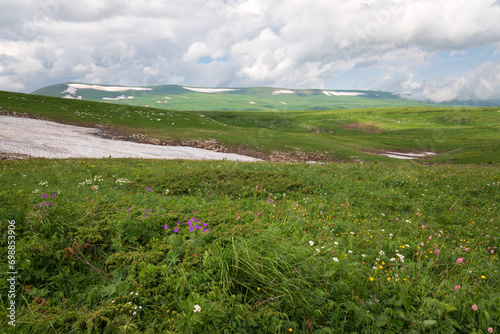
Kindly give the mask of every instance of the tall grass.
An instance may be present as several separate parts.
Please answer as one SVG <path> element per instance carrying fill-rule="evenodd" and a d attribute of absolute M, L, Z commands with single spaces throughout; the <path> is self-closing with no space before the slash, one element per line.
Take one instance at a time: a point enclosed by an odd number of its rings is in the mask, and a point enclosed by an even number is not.
<path fill-rule="evenodd" d="M 1 271 L 7 273 L 7 220 L 16 220 L 17 332 L 51 333 L 477 333 L 498 332 L 500 323 L 499 226 L 498 213 L 500 180 L 498 167 L 446 166 L 425 166 L 412 163 L 388 164 L 299 164 L 129 160 L 53 160 L 32 160 L 0 162 Z M 10 330 L 6 313 L 8 285 L 4 274 L 0 280 L 2 332 Z"/>

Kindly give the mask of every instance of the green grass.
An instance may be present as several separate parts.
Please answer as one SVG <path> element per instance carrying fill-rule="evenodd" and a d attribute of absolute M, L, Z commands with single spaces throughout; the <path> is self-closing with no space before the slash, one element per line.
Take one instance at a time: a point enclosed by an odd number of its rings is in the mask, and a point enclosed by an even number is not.
<path fill-rule="evenodd" d="M 369 163 L 321 164 L 250 163 L 113 159 L 63 160 L 30 159 L 0 162 L 0 266 L 2 274 L 10 271 L 7 264 L 8 221 L 15 221 L 16 333 L 291 333 L 486 333 L 490 327 L 496 332 L 500 331 L 499 217 L 500 173 L 496 166 L 470 166 Z M 5 274 L 0 277 L 0 329 L 7 334 L 10 328 L 6 315 L 9 286 Z M 202 229 L 188 230 L 191 217 L 197 218 Z M 194 313 L 196 304 L 202 309 Z"/>
<path fill-rule="evenodd" d="M 426 162 L 465 164 L 498 164 L 500 160 L 500 108 L 479 108 L 405 107 L 302 111 L 206 111 L 200 112 L 178 111 L 65 99 L 34 95 L 0 92 L 0 109 L 7 113 L 15 112 L 52 119 L 71 124 L 102 127 L 123 134 L 141 134 L 147 137 L 173 141 L 216 139 L 232 152 L 272 158 L 284 153 L 296 160 L 363 161 L 394 161 L 394 159 L 370 154 L 375 152 L 388 151 L 418 152 L 431 151 L 439 154 L 425 158 Z"/>

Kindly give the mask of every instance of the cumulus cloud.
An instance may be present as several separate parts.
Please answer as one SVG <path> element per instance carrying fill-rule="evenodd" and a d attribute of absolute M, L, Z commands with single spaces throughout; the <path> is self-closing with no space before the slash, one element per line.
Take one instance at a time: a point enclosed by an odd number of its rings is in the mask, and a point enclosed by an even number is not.
<path fill-rule="evenodd" d="M 398 93 L 407 93 L 416 98 L 436 101 L 473 96 L 487 98 L 498 96 L 498 78 L 492 78 L 489 71 L 498 70 L 500 38 L 498 22 L 500 7 L 498 0 L 389 0 L 373 1 L 319 0 L 313 3 L 306 0 L 274 1 L 263 0 L 123 1 L 119 0 L 74 2 L 67 0 L 27 0 L 11 1 L 2 0 L 3 18 L 0 24 L 0 89 L 30 92 L 43 86 L 65 81 L 134 85 L 175 84 L 198 86 L 249 86 L 264 85 L 294 88 L 356 88 L 385 89 Z M 470 58 L 469 64 L 460 63 L 460 68 L 449 67 L 436 74 L 433 70 L 445 51 L 452 57 L 461 53 Z M 338 75 L 358 75 L 363 87 L 324 87 Z M 492 48 L 492 52 L 477 59 L 468 49 Z"/>

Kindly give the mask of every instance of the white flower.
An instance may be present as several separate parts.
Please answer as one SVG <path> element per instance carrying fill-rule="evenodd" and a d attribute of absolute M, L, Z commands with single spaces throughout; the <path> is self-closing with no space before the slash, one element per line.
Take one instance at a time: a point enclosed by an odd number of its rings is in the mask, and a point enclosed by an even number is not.
<path fill-rule="evenodd" d="M 393 262 L 397 259 L 394 258 L 391 258 L 390 261 Z"/>
<path fill-rule="evenodd" d="M 379 254 L 383 256 L 384 255 L 385 255 L 384 251 L 380 251 Z"/>
<path fill-rule="evenodd" d="M 334 245 L 338 245 L 338 242 L 334 242 Z"/>
<path fill-rule="evenodd" d="M 377 267 L 375 266 L 373 267 L 372 268 L 372 269 L 377 270 Z"/>
<path fill-rule="evenodd" d="M 385 214 L 383 213 L 381 213 L 381 216 L 385 216 Z"/>
<path fill-rule="evenodd" d="M 355 233 L 351 231 L 350 234 L 352 235 L 356 234 Z"/>
<path fill-rule="evenodd" d="M 334 257 L 332 258 L 334 262 L 338 262 L 338 258 Z"/>
<path fill-rule="evenodd" d="M 362 258 L 363 257 L 367 256 L 365 254 L 361 254 Z"/>
<path fill-rule="evenodd" d="M 194 308 L 193 312 L 200 312 L 201 311 L 201 307 L 199 305 L 195 305 Z"/>
<path fill-rule="evenodd" d="M 385 230 L 384 229 L 380 230 L 384 232 Z"/>
<path fill-rule="evenodd" d="M 138 294 L 139 293 L 135 293 L 136 297 Z"/>
<path fill-rule="evenodd" d="M 392 240 L 393 235 L 392 232 L 390 235 L 389 233 L 389 235 Z"/>
<path fill-rule="evenodd" d="M 130 292 L 130 295 L 134 294 L 133 293 L 133 292 L 134 291 Z"/>
<path fill-rule="evenodd" d="M 112 303 L 116 302 L 114 301 L 113 299 Z"/>
<path fill-rule="evenodd" d="M 135 310 L 132 315 L 136 315 L 136 314 Z"/>
<path fill-rule="evenodd" d="M 309 243 L 311 247 L 314 246 L 314 242 L 313 241 L 309 241 Z"/>
<path fill-rule="evenodd" d="M 347 251 L 349 252 L 347 253 L 352 254 L 352 251 L 350 250 Z"/>
<path fill-rule="evenodd" d="M 139 306 L 139 309 L 142 309 L 142 306 Z"/>
<path fill-rule="evenodd" d="M 319 253 L 321 251 L 318 249 L 315 250 Z"/>

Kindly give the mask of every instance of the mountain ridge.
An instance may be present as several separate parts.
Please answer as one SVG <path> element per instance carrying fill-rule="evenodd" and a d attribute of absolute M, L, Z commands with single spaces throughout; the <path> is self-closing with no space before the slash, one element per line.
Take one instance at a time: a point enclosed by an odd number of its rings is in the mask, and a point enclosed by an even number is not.
<path fill-rule="evenodd" d="M 178 110 L 235 111 L 276 111 L 337 109 L 368 108 L 403 106 L 436 106 L 436 104 L 419 102 L 402 98 L 398 95 L 389 92 L 369 90 L 319 89 L 294 89 L 271 87 L 194 87 L 171 84 L 167 85 L 145 86 L 131 86 L 77 83 L 67 82 L 44 87 L 33 92 L 32 94 L 39 95 L 115 103 L 121 104 L 153 107 L 165 109 Z"/>

